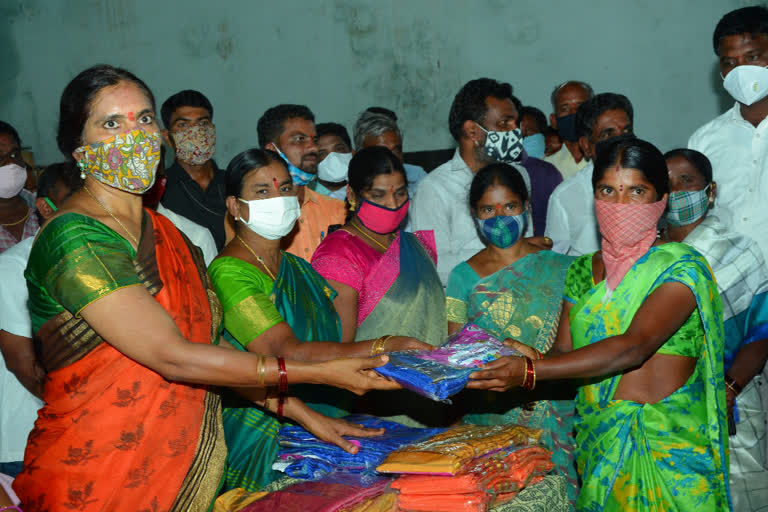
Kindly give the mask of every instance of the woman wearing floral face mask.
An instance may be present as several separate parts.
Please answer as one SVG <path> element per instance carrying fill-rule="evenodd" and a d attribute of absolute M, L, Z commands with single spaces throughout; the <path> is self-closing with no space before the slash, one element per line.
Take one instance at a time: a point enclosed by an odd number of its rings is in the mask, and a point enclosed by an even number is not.
<path fill-rule="evenodd" d="M 341 323 L 333 304 L 335 293 L 324 279 L 303 259 L 280 250 L 281 239 L 290 233 L 300 214 L 296 191 L 284 160 L 275 152 L 251 148 L 235 156 L 227 168 L 227 209 L 236 221 L 236 236 L 208 268 L 215 291 L 223 306 L 225 335 L 240 350 L 306 361 L 317 361 L 340 357 L 364 356 L 376 353 L 382 341 L 373 339 L 351 343 L 341 343 Z M 251 404 L 228 396 L 223 413 L 225 435 L 229 449 L 225 487 L 229 489 L 238 487 L 253 491 L 262 488 L 281 474 L 270 470 L 277 453 L 279 421 Z M 294 392 L 318 412 L 335 417 L 344 416 L 351 401 L 349 393 L 319 386 L 303 386 Z M 412 338 L 397 336 L 387 340 L 386 351 L 430 347 Z M 336 442 L 349 451 L 353 444 L 335 437 Z M 349 429 L 349 425 L 339 420 L 338 429 Z"/>
<path fill-rule="evenodd" d="M 667 226 L 661 233 L 667 240 L 689 244 L 705 256 L 716 278 L 718 289 L 723 299 L 725 338 L 725 389 L 728 414 L 736 431 L 729 437 L 730 453 L 730 484 L 734 510 L 749 509 L 753 505 L 766 502 L 765 483 L 768 479 L 768 465 L 765 449 L 767 411 L 763 405 L 768 402 L 766 362 L 768 355 L 768 271 L 761 251 L 755 240 L 727 229 L 709 210 L 716 197 L 716 185 L 712 180 L 712 167 L 707 157 L 698 151 L 687 149 L 675 149 L 665 154 L 670 180 L 670 194 L 665 218 Z"/>
<path fill-rule="evenodd" d="M 531 391 L 539 380 L 589 379 L 579 390 L 576 401 L 576 458 L 582 483 L 577 502 L 577 510 L 729 510 L 726 413 L 723 374 L 723 341 L 722 304 L 706 259 L 685 244 L 663 242 L 657 238 L 657 224 L 666 207 L 669 185 L 666 164 L 659 150 L 647 142 L 638 139 L 612 141 L 597 154 L 593 178 L 596 214 L 602 237 L 602 251 L 577 258 L 569 268 L 564 289 L 565 302 L 555 345 L 543 359 L 503 357 L 471 375 L 470 387 L 503 391 L 515 385 Z"/>
<path fill-rule="evenodd" d="M 401 161 L 385 147 L 368 147 L 356 153 L 349 165 L 347 201 L 349 213 L 348 220 L 342 229 L 327 236 L 313 256 L 312 265 L 338 293 L 333 302 L 341 319 L 343 341 L 363 340 L 385 336 L 383 349 L 388 350 L 390 335 L 411 336 L 434 346 L 440 345 L 446 336 L 445 295 L 435 268 L 436 256 L 433 233 L 429 231 L 409 233 L 399 229 L 408 211 L 409 202 L 406 175 Z M 439 407 L 406 393 L 401 400 L 388 397 L 385 401 L 393 407 L 387 413 L 380 402 L 373 411 L 381 415 L 406 414 L 397 419 L 415 424 L 432 423 Z M 420 404 L 408 411 L 405 402 Z M 376 397 L 371 394 L 369 402 L 376 402 Z M 411 413 L 421 416 L 419 421 Z"/>
<path fill-rule="evenodd" d="M 456 266 L 450 275 L 446 291 L 448 331 L 453 333 L 469 321 L 531 355 L 548 352 L 553 344 L 562 306 L 562 295 L 567 269 L 574 258 L 541 249 L 522 237 L 529 219 L 529 195 L 522 177 L 511 165 L 496 163 L 480 169 L 472 180 L 469 193 L 469 206 L 487 246 L 467 261 Z M 499 396 L 491 392 L 466 392 L 457 400 L 469 414 L 464 416 L 464 423 L 489 425 L 513 423 L 543 429 L 541 440 L 554 452 L 553 460 L 569 479 L 568 495 L 575 502 L 578 485 L 573 455 L 574 443 L 572 431 L 574 414 L 573 389 L 568 388 L 557 394 L 564 400 L 546 400 L 553 396 L 546 391 L 538 393 L 539 400 L 527 394 L 511 393 Z"/>
<path fill-rule="evenodd" d="M 17 131 L 9 124 L 0 120 L 0 253 L 24 239 L 34 235 L 39 227 L 38 217 L 34 214 L 34 195 L 23 188 L 28 176 L 25 163 L 21 155 L 21 144 Z"/>
<path fill-rule="evenodd" d="M 207 510 L 218 492 L 226 458 L 219 397 L 208 385 L 233 387 L 263 405 L 331 435 L 339 433 L 310 413 L 300 401 L 286 396 L 287 384 L 304 382 L 337 385 L 362 393 L 366 388 L 393 389 L 393 384 L 361 372 L 386 360 L 347 359 L 310 364 L 244 353 L 219 345 L 220 305 L 209 283 L 200 252 L 163 216 L 142 208 L 142 195 L 154 182 L 160 147 L 153 95 L 142 81 L 125 70 L 103 65 L 84 70 L 67 85 L 62 96 L 57 140 L 62 153 L 77 160 L 84 179 L 83 191 L 73 195 L 62 209 L 46 223 L 33 247 L 26 273 L 30 293 L 29 306 L 33 327 L 40 344 L 41 364 L 48 373 L 41 409 L 26 450 L 24 469 L 13 484 L 25 508 L 32 510 L 67 508 L 80 511 L 123 510 Z M 266 385 L 279 387 L 277 399 L 267 398 Z"/>

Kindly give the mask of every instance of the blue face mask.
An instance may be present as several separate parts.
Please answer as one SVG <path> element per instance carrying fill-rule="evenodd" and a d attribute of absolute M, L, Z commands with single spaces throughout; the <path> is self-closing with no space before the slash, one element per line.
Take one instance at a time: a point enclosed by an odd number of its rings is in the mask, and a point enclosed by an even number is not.
<path fill-rule="evenodd" d="M 535 158 L 543 158 L 545 154 L 545 136 L 541 133 L 537 133 L 523 138 L 522 143 L 525 150 L 528 155 Z"/>
<path fill-rule="evenodd" d="M 520 238 L 525 229 L 527 220 L 527 215 L 525 211 L 522 213 L 514 216 L 500 215 L 487 219 L 476 219 L 478 225 L 481 233 L 491 244 L 502 249 L 507 248 L 515 244 Z"/>
<path fill-rule="evenodd" d="M 286 163 L 288 167 L 289 173 L 292 179 L 293 184 L 297 186 L 302 186 L 307 185 L 316 179 L 318 175 L 305 172 L 292 164 L 274 142 L 273 145 L 278 153 Z"/>
<path fill-rule="evenodd" d="M 557 117 L 557 131 L 561 138 L 568 141 L 575 142 L 579 139 L 576 132 L 576 113 L 560 117 Z"/>

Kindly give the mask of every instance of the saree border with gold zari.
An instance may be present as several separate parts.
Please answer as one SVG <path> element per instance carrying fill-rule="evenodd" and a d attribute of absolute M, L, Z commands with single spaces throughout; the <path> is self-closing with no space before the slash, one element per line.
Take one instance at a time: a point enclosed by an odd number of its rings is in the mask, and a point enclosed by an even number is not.
<path fill-rule="evenodd" d="M 685 384 L 657 403 L 641 403 L 613 398 L 622 374 L 613 375 L 582 386 L 577 397 L 576 456 L 582 483 L 577 509 L 587 511 L 608 510 L 655 511 L 729 510 L 727 436 L 723 365 L 724 336 L 721 300 L 710 268 L 703 256 L 685 244 L 669 243 L 652 248 L 636 262 L 607 299 L 604 280 L 595 286 L 592 276 L 591 254 L 580 257 L 571 266 L 566 282 L 565 299 L 574 303 L 569 316 L 574 350 L 626 331 L 645 299 L 663 283 L 676 282 L 686 285 L 694 295 L 698 307 L 678 331 L 658 349 L 658 353 L 696 358 L 696 366 Z"/>
<path fill-rule="evenodd" d="M 206 275 L 200 252 L 165 218 L 147 209 L 137 252 L 124 238 L 93 218 L 69 212 L 51 220 L 42 231 L 34 245 L 26 273 L 30 291 L 30 308 L 43 363 L 48 374 L 44 395 L 45 403 L 31 432 L 25 455 L 24 469 L 13 485 L 26 510 L 74 510 L 88 512 L 111 510 L 160 511 L 208 511 L 220 487 L 226 453 L 219 396 L 204 386 L 171 382 L 121 353 L 97 335 L 78 314 L 88 304 L 126 286 L 143 285 L 168 312 L 183 336 L 191 343 L 212 343 L 218 338 L 221 310 Z"/>
<path fill-rule="evenodd" d="M 222 304 L 224 315 L 225 336 L 235 348 L 245 351 L 251 342 L 271 327 L 284 321 L 290 326 L 297 339 L 305 342 L 320 341 L 341 342 L 341 322 L 333 304 L 336 292 L 330 288 L 326 280 L 314 270 L 307 261 L 284 251 L 278 273 L 274 281 L 257 267 L 238 258 L 227 256 L 215 259 L 208 268 L 213 285 Z M 251 492 L 261 489 L 284 474 L 270 469 L 278 453 L 278 431 L 283 425 L 277 418 L 231 392 L 225 392 L 223 417 L 225 437 L 229 447 L 224 489 L 242 488 Z M 327 386 L 307 385 L 291 385 L 290 393 L 299 397 L 314 409 L 328 416 L 339 417 L 349 414 L 344 408 L 352 401 L 351 393 Z"/>

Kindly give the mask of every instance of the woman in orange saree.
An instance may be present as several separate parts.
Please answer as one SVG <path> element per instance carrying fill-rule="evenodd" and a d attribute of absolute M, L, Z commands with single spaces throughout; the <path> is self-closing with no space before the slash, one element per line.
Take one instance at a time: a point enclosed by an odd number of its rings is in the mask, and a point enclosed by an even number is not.
<path fill-rule="evenodd" d="M 25 274 L 30 292 L 29 307 L 41 361 L 48 374 L 41 409 L 25 453 L 24 467 L 13 486 L 26 510 L 125 511 L 205 511 L 212 505 L 222 478 L 226 449 L 224 444 L 219 399 L 212 386 L 235 387 L 257 404 L 296 420 L 326 440 L 338 441 L 345 434 L 379 434 L 320 416 L 286 393 L 289 382 L 328 384 L 361 393 L 368 389 L 393 389 L 393 384 L 360 371 L 385 363 L 387 358 L 338 360 L 309 364 L 249 354 L 218 346 L 221 308 L 209 282 L 200 252 L 163 216 L 142 209 L 141 196 L 154 182 L 160 151 L 159 131 L 154 118 L 154 100 L 147 86 L 130 72 L 108 66 L 96 66 L 79 74 L 63 91 L 58 139 L 60 150 L 78 161 L 84 188 L 68 200 L 37 236 Z M 264 389 L 279 384 L 279 398 L 268 399 Z"/>

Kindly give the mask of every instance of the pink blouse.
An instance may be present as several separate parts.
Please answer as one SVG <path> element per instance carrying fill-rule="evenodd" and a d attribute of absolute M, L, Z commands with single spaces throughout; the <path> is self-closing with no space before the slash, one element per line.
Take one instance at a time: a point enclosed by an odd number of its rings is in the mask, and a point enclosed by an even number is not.
<path fill-rule="evenodd" d="M 400 268 L 400 234 L 398 234 L 385 253 L 381 254 L 358 237 L 344 230 L 339 230 L 327 236 L 315 252 L 311 261 L 313 268 L 325 278 L 345 284 L 358 291 L 358 328 L 372 311 L 398 276 Z M 433 230 L 413 232 L 426 251 L 435 264 L 437 257 Z"/>

